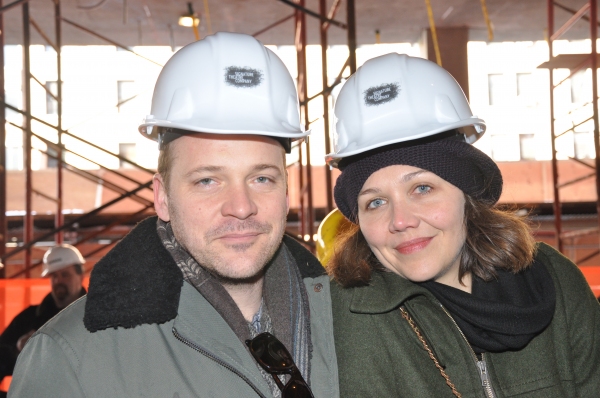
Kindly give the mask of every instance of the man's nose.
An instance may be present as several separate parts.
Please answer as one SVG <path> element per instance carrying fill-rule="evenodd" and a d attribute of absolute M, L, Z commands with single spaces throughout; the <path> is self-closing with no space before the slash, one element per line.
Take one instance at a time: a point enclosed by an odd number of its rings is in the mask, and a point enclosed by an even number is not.
<path fill-rule="evenodd" d="M 249 187 L 244 184 L 237 184 L 232 186 L 224 192 L 224 202 L 222 206 L 222 215 L 227 217 L 228 216 L 234 217 L 243 220 L 253 215 L 257 214 L 258 209 L 252 197 L 252 194 Z"/>

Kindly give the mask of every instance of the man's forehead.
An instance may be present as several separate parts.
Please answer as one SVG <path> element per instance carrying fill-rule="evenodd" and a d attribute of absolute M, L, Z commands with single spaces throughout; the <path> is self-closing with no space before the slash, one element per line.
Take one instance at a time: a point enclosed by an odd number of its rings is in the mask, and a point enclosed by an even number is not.
<path fill-rule="evenodd" d="M 220 163 L 222 161 L 227 164 L 231 161 L 238 162 L 250 161 L 256 158 L 266 158 L 271 157 L 279 159 L 285 159 L 285 152 L 283 148 L 275 139 L 266 136 L 250 135 L 224 135 L 199 133 L 183 136 L 172 143 L 176 147 L 175 152 L 185 157 L 186 162 L 193 161 L 194 163 L 204 160 Z"/>
<path fill-rule="evenodd" d="M 262 135 L 240 134 L 225 134 L 203 133 L 192 133 L 179 136 L 181 137 L 173 141 L 178 144 L 181 143 L 195 143 L 198 145 L 226 145 L 233 146 L 256 145 L 266 145 L 270 147 L 283 148 L 282 144 L 277 139 L 273 137 Z"/>

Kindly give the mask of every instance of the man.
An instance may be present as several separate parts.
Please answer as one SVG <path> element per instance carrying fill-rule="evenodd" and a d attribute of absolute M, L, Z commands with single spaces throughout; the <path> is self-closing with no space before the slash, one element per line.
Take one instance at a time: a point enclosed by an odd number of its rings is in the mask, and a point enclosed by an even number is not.
<path fill-rule="evenodd" d="M 49 249 L 44 255 L 42 276 L 50 278 L 51 291 L 42 301 L 39 305 L 30 306 L 17 315 L 0 336 L 0 381 L 6 376 L 12 374 L 17 357 L 32 334 L 60 311 L 86 293 L 85 289 L 82 287 L 84 259 L 78 249 L 68 244 L 62 244 Z"/>
<path fill-rule="evenodd" d="M 160 150 L 158 172 L 154 178 L 155 209 L 159 215 L 141 222 L 93 268 L 88 295 L 35 334 L 19 359 L 9 396 L 34 398 L 51 396 L 72 397 L 288 397 L 309 385 L 316 397 L 338 397 L 337 367 L 333 342 L 328 278 L 315 258 L 293 239 L 283 236 L 288 205 L 285 153 L 291 141 L 308 135 L 300 128 L 298 100 L 291 76 L 277 56 L 249 35 L 219 33 L 180 49 L 163 68 L 154 90 L 152 112 L 140 127 L 142 134 L 158 140 Z M 266 368 L 285 375 L 274 376 Z M 312 396 L 305 389 L 300 396 Z M 273 334 L 281 343 L 270 339 Z"/>

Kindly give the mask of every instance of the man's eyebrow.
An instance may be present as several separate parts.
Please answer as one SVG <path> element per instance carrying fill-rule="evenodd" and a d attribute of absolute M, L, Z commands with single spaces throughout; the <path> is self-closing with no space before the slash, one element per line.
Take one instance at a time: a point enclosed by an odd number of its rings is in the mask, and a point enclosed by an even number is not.
<path fill-rule="evenodd" d="M 280 167 L 274 164 L 258 164 L 253 167 L 253 170 L 258 171 L 270 169 L 274 169 L 281 173 Z"/>
<path fill-rule="evenodd" d="M 185 177 L 188 177 L 196 173 L 211 172 L 216 172 L 221 171 L 225 168 L 221 166 L 201 166 L 191 170 L 185 174 Z"/>
<path fill-rule="evenodd" d="M 200 166 L 188 172 L 185 176 L 188 177 L 198 173 L 206 173 L 206 172 L 210 173 L 221 172 L 227 168 L 223 166 L 212 166 L 208 165 L 206 166 Z M 272 169 L 278 171 L 281 175 L 281 170 L 277 165 L 273 164 L 268 164 L 258 164 L 252 167 L 252 172 Z"/>

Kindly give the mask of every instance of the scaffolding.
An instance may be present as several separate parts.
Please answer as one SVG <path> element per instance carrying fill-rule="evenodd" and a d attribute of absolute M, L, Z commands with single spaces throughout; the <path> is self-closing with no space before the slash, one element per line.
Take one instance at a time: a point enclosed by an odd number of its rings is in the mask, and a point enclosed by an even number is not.
<path fill-rule="evenodd" d="M 600 254 L 600 217 L 598 217 L 598 225 L 593 228 L 588 228 L 575 231 L 563 231 L 562 206 L 560 193 L 561 189 L 595 176 L 597 198 L 596 207 L 596 216 L 600 215 L 600 175 L 597 171 L 600 167 L 600 139 L 598 119 L 598 80 L 597 76 L 598 62 L 597 42 L 598 34 L 598 15 L 597 0 L 587 0 L 579 10 L 572 9 L 552 0 L 547 0 L 547 8 L 548 28 L 547 37 L 549 53 L 549 60 L 538 67 L 549 69 L 550 96 L 550 117 L 553 185 L 553 206 L 556 243 L 558 250 L 564 253 L 565 247 L 565 241 L 589 235 L 597 235 L 599 240 L 597 249 L 581 258 L 574 260 L 578 265 Z M 554 91 L 578 72 L 587 68 L 591 68 L 592 106 L 592 115 L 583 121 L 572 123 L 571 127 L 565 131 L 556 132 L 555 95 Z M 596 155 L 594 164 L 587 163 L 573 157 L 568 158 L 578 163 L 592 171 L 587 174 L 569 181 L 560 181 L 559 163 L 557 157 L 557 139 L 590 120 L 593 121 L 594 146 Z M 563 36 L 576 23 L 582 19 L 589 23 L 591 46 L 591 51 L 587 54 L 554 54 L 554 42 Z M 555 29 L 555 12 L 556 7 L 573 14 L 562 26 Z M 559 68 L 569 69 L 569 75 L 556 84 L 554 71 Z"/>
<path fill-rule="evenodd" d="M 37 243 L 50 239 L 57 243 L 63 243 L 64 232 L 86 220 L 96 217 L 108 208 L 124 200 L 134 200 L 142 206 L 139 211 L 106 220 L 102 228 L 78 238 L 73 244 L 79 246 L 116 227 L 140 219 L 151 213 L 154 203 L 142 194 L 152 190 L 151 176 L 155 171 L 143 167 L 130 159 L 111 152 L 64 129 L 62 123 L 63 104 L 61 71 L 62 23 L 67 24 L 110 44 L 132 53 L 149 61 L 154 62 L 112 39 L 105 37 L 61 15 L 61 0 L 47 0 L 53 3 L 55 27 L 53 40 L 43 31 L 30 14 L 29 0 L 17 0 L 7 5 L 0 0 L 0 32 L 4 31 L 4 13 L 21 7 L 23 30 L 23 109 L 5 101 L 5 80 L 4 70 L 0 75 L 1 100 L 0 113 L 0 260 L 4 264 L 12 260 L 22 264 L 19 271 L 6 275 L 7 267 L 0 267 L 0 278 L 30 277 L 32 268 L 39 267 L 42 261 L 33 259 L 32 250 Z M 319 0 L 319 13 L 305 8 L 305 0 L 279 0 L 284 4 L 294 9 L 291 15 L 277 21 L 253 34 L 257 36 L 289 20 L 294 20 L 294 40 L 297 56 L 298 78 L 298 91 L 304 128 L 309 129 L 311 124 L 308 109 L 311 102 L 321 97 L 323 102 L 323 116 L 326 152 L 331 152 L 329 95 L 335 87 L 341 83 L 344 72 L 354 73 L 356 69 L 356 37 L 354 0 L 346 0 L 346 23 L 341 22 L 335 19 L 342 0 L 334 0 L 328 10 L 326 0 Z M 23 131 L 23 161 L 25 181 L 25 212 L 23 218 L 22 244 L 7 252 L 6 181 L 6 109 L 22 114 L 23 120 L 22 126 L 12 122 L 7 123 Z M 63 213 L 63 188 L 65 171 L 102 185 L 118 194 L 116 198 L 84 214 L 65 220 Z M 298 145 L 299 191 L 298 233 L 293 235 L 310 248 L 315 247 L 312 238 L 315 232 L 315 217 L 312 169 L 310 158 L 310 142 L 303 142 Z M 32 74 L 30 56 L 31 26 L 56 53 L 57 89 L 55 94 Z M 322 57 L 322 92 L 308 98 L 306 56 L 306 16 L 318 19 Z M 32 170 L 32 141 L 34 137 L 44 143 L 48 149 L 41 152 L 57 162 L 56 178 L 57 188 L 55 196 L 50 196 L 33 187 Z M 336 78 L 330 84 L 327 74 L 327 32 L 331 25 L 347 31 L 349 56 Z M 148 179 L 141 181 L 116 170 L 105 167 L 98 161 L 67 148 L 62 141 L 65 136 L 125 162 L 146 175 Z M 56 126 L 33 115 L 31 109 L 31 81 L 40 85 L 57 102 L 57 121 Z M 34 215 L 32 209 L 32 195 L 38 195 L 56 203 L 53 227 L 50 231 L 34 235 Z M 119 184 L 66 162 L 64 156 L 67 152 L 86 160 L 123 181 Z M 331 170 L 326 168 L 325 190 L 327 197 L 326 213 L 333 209 Z M 47 126 L 56 132 L 56 140 L 50 140 L 32 130 L 32 122 Z M 110 243 L 81 254 L 86 258 L 109 248 L 119 240 L 115 239 Z M 4 36 L 0 33 L 0 48 L 4 48 Z M 4 52 L 0 50 L 0 63 L 4 65 Z"/>

